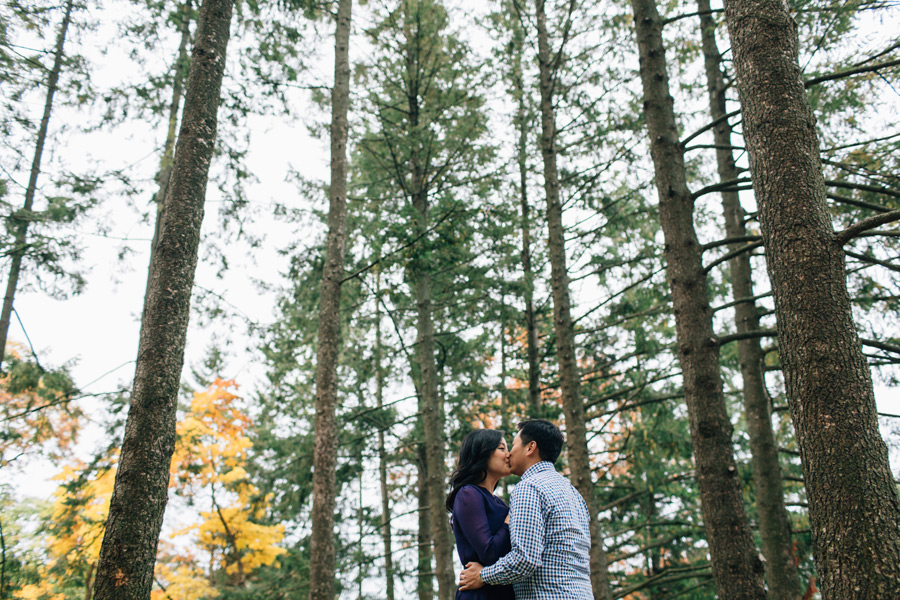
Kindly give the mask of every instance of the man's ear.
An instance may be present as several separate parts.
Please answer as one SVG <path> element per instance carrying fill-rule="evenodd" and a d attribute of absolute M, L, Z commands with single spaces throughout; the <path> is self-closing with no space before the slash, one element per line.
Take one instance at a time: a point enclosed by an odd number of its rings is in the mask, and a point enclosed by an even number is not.
<path fill-rule="evenodd" d="M 538 448 L 536 442 L 533 441 L 528 443 L 526 450 L 526 456 L 532 457 L 538 454 Z"/>

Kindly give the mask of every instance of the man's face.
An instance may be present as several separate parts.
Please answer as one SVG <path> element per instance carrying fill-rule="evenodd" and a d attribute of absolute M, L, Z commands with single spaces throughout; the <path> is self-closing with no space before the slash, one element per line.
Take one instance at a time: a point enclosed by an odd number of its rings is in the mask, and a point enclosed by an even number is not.
<path fill-rule="evenodd" d="M 523 443 L 520 432 L 514 439 L 513 444 L 509 451 L 509 455 L 508 460 L 511 472 L 516 475 L 521 476 L 527 469 L 531 463 L 529 459 L 528 452 L 529 448 L 536 446 L 535 442 Z"/>

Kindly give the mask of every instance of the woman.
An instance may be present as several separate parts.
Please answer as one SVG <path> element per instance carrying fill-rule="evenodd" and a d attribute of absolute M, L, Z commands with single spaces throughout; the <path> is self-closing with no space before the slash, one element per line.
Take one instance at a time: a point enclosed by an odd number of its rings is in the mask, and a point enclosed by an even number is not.
<path fill-rule="evenodd" d="M 485 566 L 492 564 L 510 551 L 509 510 L 505 503 L 493 493 L 499 479 L 510 474 L 507 446 L 502 434 L 497 430 L 481 429 L 469 433 L 462 443 L 457 467 L 450 479 L 451 490 L 446 502 L 447 509 L 452 515 L 451 520 L 459 557 L 463 566 L 470 562 L 478 562 Z M 456 600 L 514 600 L 514 593 L 511 585 L 497 586 L 486 585 L 480 589 L 465 591 L 457 590 Z"/>

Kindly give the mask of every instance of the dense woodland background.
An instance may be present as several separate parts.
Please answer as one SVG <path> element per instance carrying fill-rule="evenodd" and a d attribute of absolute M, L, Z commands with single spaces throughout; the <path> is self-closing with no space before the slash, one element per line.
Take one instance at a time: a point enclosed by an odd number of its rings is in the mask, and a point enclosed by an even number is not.
<path fill-rule="evenodd" d="M 897 385 L 900 215 L 900 8 L 894 0 L 689 2 L 546 0 L 494 0 L 490 2 L 254 0 L 107 0 L 97 3 L 4 0 L 0 9 L 0 203 L 5 226 L 0 393 L 0 598 L 386 598 L 451 599 L 458 567 L 442 499 L 460 441 L 474 427 L 501 428 L 511 441 L 517 420 L 540 416 L 559 422 L 569 440 L 560 464 L 593 509 L 592 585 L 598 599 L 650 600 L 732 598 L 888 600 L 900 596 L 900 502 L 897 495 L 898 415 L 876 412 L 871 382 L 884 391 Z M 151 262 L 145 296 L 126 310 L 143 324 L 139 346 L 94 371 L 136 370 L 114 392 L 76 376 L 76 358 L 30 342 L 22 303 L 71 298 L 143 269 Z M 34 479 L 56 472 L 53 497 L 33 498 Z M 289 143 L 265 144 L 274 129 L 295 132 Z M 98 343 L 124 334 L 96 325 Z"/>

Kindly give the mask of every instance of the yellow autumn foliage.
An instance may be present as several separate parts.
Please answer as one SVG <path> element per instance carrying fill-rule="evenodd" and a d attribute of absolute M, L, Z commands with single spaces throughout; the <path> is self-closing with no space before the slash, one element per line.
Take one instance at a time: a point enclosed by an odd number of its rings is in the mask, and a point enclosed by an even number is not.
<path fill-rule="evenodd" d="M 98 559 L 115 478 L 114 463 L 117 457 L 110 457 L 105 465 L 101 465 L 96 471 L 96 476 L 75 487 L 76 491 L 73 497 L 69 487 L 79 479 L 87 466 L 80 461 L 64 467 L 63 471 L 52 479 L 61 482 L 54 494 L 54 502 L 51 514 L 51 522 L 70 524 L 58 535 L 50 536 L 50 555 L 56 559 L 67 557 L 67 562 L 72 562 L 70 554 L 75 553 L 80 559 L 89 564 L 95 564 Z"/>
<path fill-rule="evenodd" d="M 165 590 L 158 588 L 151 591 L 151 600 L 170 600 L 174 598 L 180 600 L 200 600 L 217 597 L 220 592 L 209 584 L 208 579 L 200 569 L 190 564 L 179 564 L 173 568 L 163 563 L 157 563 L 155 574 L 157 582 L 165 582 Z"/>
<path fill-rule="evenodd" d="M 264 525 L 254 522 L 263 519 L 271 497 L 262 497 L 258 489 L 250 483 L 245 467 L 252 443 L 247 433 L 252 421 L 237 406 L 238 397 L 233 391 L 238 385 L 232 381 L 217 379 L 204 391 L 195 393 L 188 413 L 177 427 L 178 439 L 173 457 L 171 485 L 195 496 L 202 492 L 209 493 L 213 510 L 201 513 L 202 521 L 174 533 L 173 537 L 196 533 L 200 545 L 219 558 L 220 564 L 230 576 L 245 577 L 259 567 L 273 564 L 286 550 L 278 546 L 284 536 L 284 525 Z"/>

